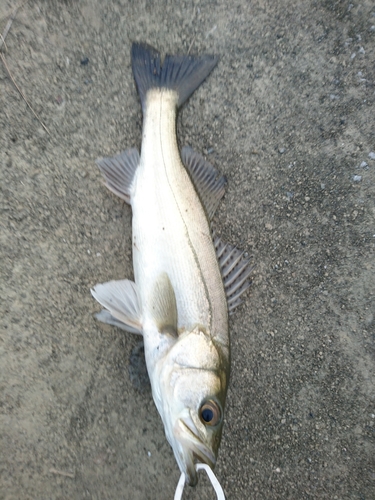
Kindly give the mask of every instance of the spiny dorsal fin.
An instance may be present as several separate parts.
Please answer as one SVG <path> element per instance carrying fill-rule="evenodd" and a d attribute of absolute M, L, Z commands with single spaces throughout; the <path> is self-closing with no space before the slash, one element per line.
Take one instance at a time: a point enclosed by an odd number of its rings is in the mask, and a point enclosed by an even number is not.
<path fill-rule="evenodd" d="M 91 291 L 94 298 L 106 309 L 96 315 L 97 319 L 103 322 L 118 326 L 132 333 L 137 333 L 142 334 L 141 310 L 135 283 L 129 280 L 118 280 L 96 285 Z"/>
<path fill-rule="evenodd" d="M 162 272 L 158 278 L 151 293 L 151 301 L 152 315 L 155 323 L 160 333 L 164 333 L 177 336 L 177 309 L 175 293 L 173 287 L 167 274 Z"/>
<path fill-rule="evenodd" d="M 188 171 L 202 203 L 206 210 L 209 219 L 211 220 L 221 199 L 224 195 L 226 182 L 225 177 L 221 175 L 216 169 L 199 154 L 194 151 L 191 147 L 186 146 L 181 149 L 181 156 L 183 163 Z"/>
<path fill-rule="evenodd" d="M 228 307 L 229 312 L 233 311 L 236 307 L 242 303 L 241 296 L 250 285 L 251 283 L 250 275 L 253 269 L 253 268 L 250 264 L 250 260 L 244 257 L 244 252 L 229 244 L 225 244 L 218 236 L 214 235 L 213 238 L 217 256 L 222 276 L 227 299 Z"/>
<path fill-rule="evenodd" d="M 114 157 L 110 157 L 98 159 L 96 162 L 104 178 L 106 186 L 115 194 L 126 201 L 128 203 L 130 203 L 130 194 L 131 186 L 134 176 L 134 174 L 139 163 L 139 152 L 134 148 L 125 151 Z"/>

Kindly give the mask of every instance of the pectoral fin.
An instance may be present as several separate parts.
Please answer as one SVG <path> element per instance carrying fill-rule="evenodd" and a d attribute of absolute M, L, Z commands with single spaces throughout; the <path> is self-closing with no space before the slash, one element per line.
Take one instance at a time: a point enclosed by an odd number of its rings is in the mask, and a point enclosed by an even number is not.
<path fill-rule="evenodd" d="M 141 310 L 135 283 L 129 280 L 118 280 L 96 285 L 91 291 L 92 295 L 100 304 L 106 308 L 95 316 L 101 321 L 121 328 L 132 333 L 142 334 Z"/>
<path fill-rule="evenodd" d="M 173 287 L 167 274 L 166 273 L 162 273 L 157 280 L 154 286 L 150 296 L 152 315 L 155 323 L 160 333 L 166 333 L 177 337 L 177 308 L 175 295 Z"/>

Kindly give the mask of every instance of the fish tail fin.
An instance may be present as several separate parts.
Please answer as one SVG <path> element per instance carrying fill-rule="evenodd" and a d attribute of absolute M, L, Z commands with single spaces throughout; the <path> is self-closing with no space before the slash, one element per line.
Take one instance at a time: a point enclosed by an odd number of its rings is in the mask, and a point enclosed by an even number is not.
<path fill-rule="evenodd" d="M 186 55 L 167 55 L 162 66 L 160 53 L 152 47 L 144 43 L 133 43 L 132 48 L 132 66 L 134 77 L 136 82 L 142 105 L 144 111 L 147 92 L 153 88 L 164 88 L 175 90 L 178 94 L 178 101 L 177 105 L 181 106 L 206 78 L 216 65 L 218 61 L 218 57 L 210 55 L 205 55 L 198 57 Z"/>

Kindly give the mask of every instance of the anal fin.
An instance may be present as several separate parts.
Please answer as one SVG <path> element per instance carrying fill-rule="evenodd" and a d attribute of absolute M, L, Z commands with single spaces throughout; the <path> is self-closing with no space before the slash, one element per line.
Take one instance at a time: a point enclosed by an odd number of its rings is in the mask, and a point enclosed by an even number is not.
<path fill-rule="evenodd" d="M 139 154 L 137 150 L 133 148 L 125 151 L 114 157 L 110 157 L 98 159 L 96 162 L 104 178 L 105 184 L 112 192 L 130 204 L 130 198 L 131 186 L 136 169 L 139 163 Z"/>
<path fill-rule="evenodd" d="M 118 280 L 96 285 L 91 291 L 93 296 L 105 309 L 95 316 L 101 321 L 121 328 L 132 333 L 142 334 L 141 310 L 135 283 L 129 280 Z"/>

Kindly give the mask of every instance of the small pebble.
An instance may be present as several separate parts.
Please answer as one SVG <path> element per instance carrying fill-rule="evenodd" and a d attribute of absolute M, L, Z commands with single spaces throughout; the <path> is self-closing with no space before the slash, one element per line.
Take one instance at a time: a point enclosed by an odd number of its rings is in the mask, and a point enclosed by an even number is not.
<path fill-rule="evenodd" d="M 370 152 L 368 156 L 370 159 L 375 160 L 375 152 Z"/>
<path fill-rule="evenodd" d="M 360 165 L 360 168 L 368 168 L 368 164 L 364 161 L 362 161 Z"/>
<path fill-rule="evenodd" d="M 284 148 L 279 148 L 279 150 L 278 150 L 280 154 L 281 154 L 285 153 L 286 149 Z"/>
<path fill-rule="evenodd" d="M 357 75 L 359 83 L 360 82 L 366 82 L 367 80 L 368 79 L 364 78 L 362 72 L 359 72 Z"/>
<path fill-rule="evenodd" d="M 354 175 L 352 178 L 354 182 L 361 182 L 362 180 L 362 176 L 358 175 Z"/>
<path fill-rule="evenodd" d="M 89 59 L 90 58 L 86 57 L 82 59 L 80 63 L 83 67 L 84 66 L 88 65 L 89 61 Z"/>
<path fill-rule="evenodd" d="M 364 55 L 365 53 L 365 49 L 361 46 L 359 50 L 359 53 Z"/>

